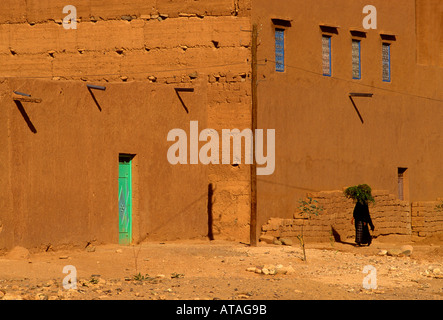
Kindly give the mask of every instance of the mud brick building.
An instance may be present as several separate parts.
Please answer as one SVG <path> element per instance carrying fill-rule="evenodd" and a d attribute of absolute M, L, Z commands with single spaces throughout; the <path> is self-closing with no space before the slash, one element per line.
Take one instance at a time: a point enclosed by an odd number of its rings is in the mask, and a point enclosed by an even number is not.
<path fill-rule="evenodd" d="M 390 222 L 376 225 L 376 232 L 409 234 L 425 236 L 430 234 L 416 225 L 424 210 L 416 211 L 416 202 L 430 202 L 426 207 L 433 219 L 427 219 L 426 225 L 431 224 L 433 232 L 443 232 L 441 213 L 433 209 L 443 195 L 442 164 L 443 140 L 441 122 L 443 118 L 443 3 L 439 1 L 374 1 L 370 3 L 377 9 L 377 29 L 365 29 L 362 22 L 366 15 L 361 10 L 369 3 L 362 1 L 316 1 L 315 5 L 306 1 L 281 1 L 278 6 L 266 1 L 254 1 L 253 6 L 253 20 L 259 23 L 261 28 L 258 60 L 268 59 L 265 65 L 259 67 L 260 76 L 266 78 L 258 84 L 258 128 L 276 128 L 276 169 L 274 175 L 258 178 L 258 225 L 264 225 L 269 218 L 293 219 L 298 206 L 298 199 L 310 192 L 315 199 L 319 191 L 341 190 L 345 187 L 365 183 L 377 191 L 406 202 L 406 212 L 391 202 L 389 210 L 383 201 L 377 201 L 371 212 Z M 343 206 L 346 201 L 341 193 L 335 199 L 341 205 L 325 204 L 324 219 L 335 219 L 324 229 L 326 242 L 333 225 L 342 239 L 350 236 L 347 228 L 353 228 L 348 221 L 342 229 L 340 217 L 350 219 L 352 211 Z M 270 61 L 279 59 L 271 42 L 276 36 L 276 29 L 284 36 L 284 70 L 280 73 Z M 312 238 L 320 236 L 314 231 Z"/>
<path fill-rule="evenodd" d="M 251 165 L 170 165 L 166 156 L 170 143 L 166 138 L 172 128 L 188 130 L 190 121 L 198 121 L 200 129 L 243 129 L 252 127 L 254 100 L 257 106 L 257 128 L 276 130 L 275 171 L 271 176 L 257 176 L 257 235 L 271 218 L 292 220 L 299 199 L 309 193 L 320 195 L 354 184 L 367 183 L 382 194 L 402 202 L 401 210 L 388 209 L 375 213 L 384 224 L 383 233 L 406 233 L 421 236 L 438 231 L 443 222 L 434 214 L 432 202 L 443 196 L 442 141 L 443 96 L 442 83 L 443 51 L 442 2 L 438 1 L 411 0 L 371 1 L 377 9 L 377 29 L 362 28 L 364 1 L 320 1 L 283 0 L 276 2 L 261 0 L 133 0 L 127 1 L 81 0 L 71 1 L 3 0 L 0 7 L 0 249 L 8 249 L 15 245 L 31 247 L 83 244 L 91 241 L 130 243 L 145 239 L 168 240 L 207 237 L 249 242 L 251 214 Z M 324 219 L 336 219 L 337 230 L 345 237 L 350 230 L 340 227 L 350 204 L 337 199 L 340 204 L 329 210 Z M 65 29 L 63 7 L 73 5 L 76 9 L 76 29 Z M 324 222 L 321 230 L 313 229 L 312 238 L 319 232 L 329 232 L 333 223 Z M 254 24 L 257 28 L 257 47 L 253 46 Z M 255 57 L 257 74 L 253 73 Z"/>

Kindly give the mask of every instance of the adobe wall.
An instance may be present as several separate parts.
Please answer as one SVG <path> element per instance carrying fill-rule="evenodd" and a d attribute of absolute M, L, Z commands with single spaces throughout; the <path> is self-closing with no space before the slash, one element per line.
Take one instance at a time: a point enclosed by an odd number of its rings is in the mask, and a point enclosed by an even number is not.
<path fill-rule="evenodd" d="M 7 1 L 0 3 L 0 105 L 5 112 L 0 121 L 0 183 L 3 187 L 0 196 L 0 248 L 9 248 L 14 245 L 32 246 L 71 244 L 82 244 L 88 241 L 118 242 L 117 178 L 119 153 L 134 153 L 134 241 L 145 239 L 170 240 L 208 236 L 208 184 L 214 187 L 212 211 L 213 232 L 214 238 L 244 240 L 249 239 L 249 166 L 213 165 L 169 165 L 166 156 L 170 143 L 165 140 L 170 129 L 179 128 L 189 133 L 189 121 L 199 120 L 199 129 L 243 129 L 250 126 L 250 2 L 241 0 L 181 1 L 76 1 L 78 19 L 77 30 L 65 30 L 62 25 L 64 1 Z M 42 99 L 40 104 L 23 102 L 21 109 L 10 97 L 14 89 Z M 184 107 L 173 90 L 177 87 L 193 87 L 194 93 L 181 93 Z M 93 90 L 94 99 L 86 88 L 86 84 L 105 85 L 106 91 Z"/>
<path fill-rule="evenodd" d="M 152 14 L 167 14 L 171 17 L 187 16 L 191 15 L 206 16 L 217 16 L 228 15 L 243 16 L 247 14 L 251 5 L 250 0 L 150 0 L 129 0 L 125 1 L 115 0 L 76 0 L 71 2 L 77 9 L 79 19 L 92 21 L 119 19 L 123 16 L 128 16 L 134 18 L 141 17 Z M 17 23 L 38 23 L 52 20 L 57 22 L 62 11 L 63 7 L 67 5 L 65 1 L 59 0 L 44 1 L 38 0 L 3 0 L 1 9 L 0 22 Z"/>
<path fill-rule="evenodd" d="M 135 240 L 149 236 L 172 239 L 205 235 L 207 228 L 207 168 L 203 166 L 173 166 L 168 163 L 166 157 L 168 146 L 166 139 L 170 126 L 180 128 L 189 122 L 189 115 L 184 111 L 172 88 L 166 85 L 137 82 L 122 84 L 106 83 L 106 92 L 94 91 L 95 103 L 85 84 L 76 81 L 24 80 L 22 79 L 2 81 L 0 105 L 5 114 L 1 121 L 1 156 L 3 160 L 1 171 L 2 199 L 0 246 L 22 245 L 28 247 L 43 245 L 79 244 L 94 240 L 114 243 L 118 241 L 118 153 L 135 154 L 133 176 L 133 219 Z M 190 106 L 206 105 L 206 86 L 194 82 L 195 94 L 186 98 L 186 103 Z M 12 90 L 19 88 L 41 99 L 42 103 L 15 103 L 11 97 Z M 195 108 L 191 115 L 204 125 L 208 122 L 206 108 Z"/>
<path fill-rule="evenodd" d="M 249 52 L 250 34 L 249 30 L 250 20 L 246 15 L 248 1 L 215 0 L 205 1 L 203 6 L 202 1 L 148 1 L 134 0 L 122 2 L 116 1 L 78 1 L 76 5 L 78 18 L 77 29 L 64 30 L 62 20 L 66 15 L 62 11 L 66 1 L 19 1 L 6 0 L 0 4 L 0 67 L 2 77 L 39 77 L 61 79 L 80 79 L 110 81 L 115 80 L 148 80 L 148 77 L 176 81 L 191 74 L 202 72 L 208 74 L 219 71 L 221 66 L 228 65 L 220 70 L 235 72 L 245 72 Z"/>
<path fill-rule="evenodd" d="M 412 234 L 414 238 L 419 238 L 431 236 L 434 234 L 441 233 L 443 232 L 443 210 L 438 210 L 436 205 L 442 204 L 441 200 L 439 201 L 417 202 L 413 202 L 411 205 L 412 227 Z"/>
<path fill-rule="evenodd" d="M 442 70 L 433 62 L 426 66 L 417 64 L 417 41 L 421 41 L 422 31 L 416 32 L 416 13 L 420 18 L 420 31 L 426 25 L 424 12 L 437 19 L 441 12 L 435 1 L 417 1 L 420 10 L 416 12 L 416 1 L 411 0 L 375 1 L 370 3 L 377 8 L 378 26 L 376 30 L 364 30 L 362 24 L 365 15 L 361 12 L 368 2 L 341 0 L 334 1 L 318 0 L 315 6 L 309 1 L 293 0 L 279 1 L 278 5 L 270 1 L 255 0 L 253 8 L 252 20 L 259 25 L 259 40 L 258 128 L 276 129 L 276 163 L 274 175 L 258 178 L 258 226 L 264 225 L 271 217 L 290 219 L 298 204 L 297 200 L 309 192 L 340 189 L 344 186 L 366 183 L 376 190 L 387 190 L 389 194 L 398 195 L 398 168 L 408 168 L 409 201 L 433 201 L 443 194 L 443 174 L 441 163 L 443 156 L 443 137 L 441 133 L 441 120 L 443 116 Z M 275 72 L 275 26 L 271 18 L 291 20 L 291 26 L 285 30 L 285 72 Z M 338 27 L 338 34 L 332 35 L 332 77 L 322 76 L 322 61 L 321 24 Z M 352 80 L 351 32 L 355 29 L 365 31 L 367 36 L 361 40 L 362 80 Z M 392 82 L 382 82 L 382 33 L 394 34 L 396 39 L 391 46 Z M 374 94 L 371 98 L 354 97 L 352 102 L 348 95 L 353 92 Z M 427 52 L 436 60 L 437 47 Z M 441 37 L 441 28 L 435 29 L 437 38 Z M 427 41 L 435 38 L 429 30 Z"/>
<path fill-rule="evenodd" d="M 305 219 L 304 224 L 304 237 L 306 241 L 315 242 L 340 241 L 353 243 L 355 238 L 355 228 L 351 221 L 355 204 L 352 200 L 348 199 L 344 196 L 342 191 L 327 191 L 327 192 L 308 193 L 323 209 L 318 216 L 312 216 L 310 220 Z M 369 206 L 370 213 L 375 229 L 371 234 L 375 237 L 390 235 L 398 235 L 411 236 L 411 207 L 409 203 L 405 201 L 401 201 L 387 191 L 373 191 L 375 202 Z M 297 240 L 297 236 L 301 234 L 301 230 L 303 221 L 298 211 L 293 214 L 293 219 L 271 218 L 266 224 L 262 226 L 262 235 L 270 235 L 275 237 L 290 238 Z"/>
<path fill-rule="evenodd" d="M 430 66 L 436 66 L 443 67 L 443 2 L 438 0 L 416 0 L 417 36 L 417 63 L 421 65 Z"/>

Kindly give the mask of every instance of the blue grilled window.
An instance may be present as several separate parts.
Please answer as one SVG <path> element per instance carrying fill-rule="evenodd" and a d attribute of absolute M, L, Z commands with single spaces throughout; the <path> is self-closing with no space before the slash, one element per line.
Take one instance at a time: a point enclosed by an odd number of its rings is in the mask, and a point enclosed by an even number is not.
<path fill-rule="evenodd" d="M 279 72 L 284 72 L 285 70 L 284 57 L 285 53 L 284 46 L 284 29 L 275 29 L 275 51 L 276 71 Z"/>
<path fill-rule="evenodd" d="M 383 72 L 382 77 L 383 75 L 383 81 L 386 82 L 390 82 L 391 80 L 391 61 L 390 44 L 386 43 L 382 43 L 382 56 Z"/>
<path fill-rule="evenodd" d="M 353 79 L 361 79 L 361 42 L 358 40 L 352 40 L 352 73 Z"/>
<path fill-rule="evenodd" d="M 332 69 L 331 48 L 331 37 L 329 36 L 323 35 L 322 38 L 322 63 L 323 75 L 326 76 L 331 76 L 332 74 Z"/>

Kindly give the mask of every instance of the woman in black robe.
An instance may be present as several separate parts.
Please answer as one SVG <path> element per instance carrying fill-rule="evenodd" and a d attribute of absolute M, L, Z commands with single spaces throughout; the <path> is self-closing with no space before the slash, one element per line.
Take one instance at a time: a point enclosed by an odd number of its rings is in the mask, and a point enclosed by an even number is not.
<path fill-rule="evenodd" d="M 355 220 L 355 233 L 356 231 L 355 241 L 358 246 L 365 244 L 370 245 L 372 241 L 372 238 L 369 232 L 369 226 L 373 232 L 374 230 L 374 226 L 371 218 L 369 212 L 368 203 L 366 202 L 362 203 L 358 201 L 357 202 L 353 212 L 352 224 Z"/>

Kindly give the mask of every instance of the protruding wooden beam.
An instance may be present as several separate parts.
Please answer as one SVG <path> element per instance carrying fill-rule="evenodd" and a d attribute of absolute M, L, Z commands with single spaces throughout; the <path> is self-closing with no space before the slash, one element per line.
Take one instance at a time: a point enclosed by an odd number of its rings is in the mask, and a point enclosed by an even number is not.
<path fill-rule="evenodd" d="M 29 95 L 17 92 L 13 92 L 12 95 L 12 99 L 15 101 L 26 102 L 37 103 L 41 103 L 42 101 L 42 99 L 36 98 L 31 97 L 31 95 Z"/>

